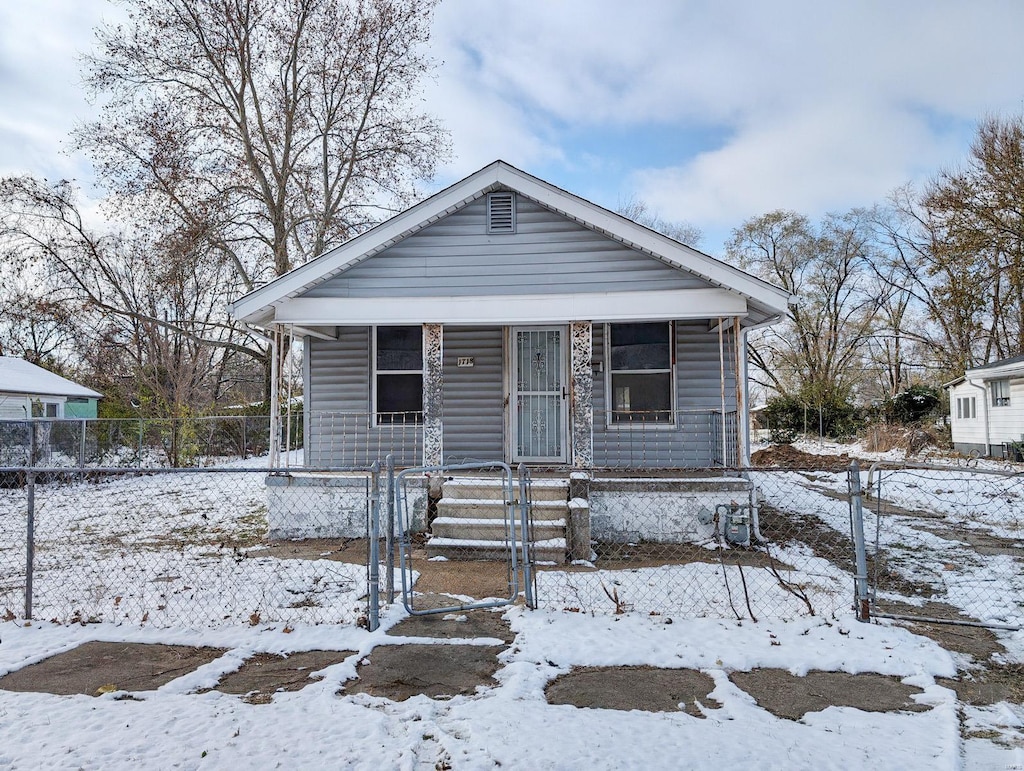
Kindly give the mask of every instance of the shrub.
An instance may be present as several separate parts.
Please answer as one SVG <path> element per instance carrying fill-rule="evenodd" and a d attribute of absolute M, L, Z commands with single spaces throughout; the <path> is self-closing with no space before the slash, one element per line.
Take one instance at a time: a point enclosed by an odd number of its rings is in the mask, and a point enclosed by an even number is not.
<path fill-rule="evenodd" d="M 935 412 L 941 403 L 940 396 L 937 389 L 923 385 L 915 385 L 908 388 L 888 401 L 886 405 L 886 413 L 889 420 L 896 423 L 909 424 L 917 423 Z"/>
<path fill-rule="evenodd" d="M 761 416 L 764 427 L 770 430 L 769 439 L 774 443 L 789 443 L 799 435 L 805 433 L 816 435 L 821 431 L 824 436 L 837 439 L 842 439 L 854 436 L 864 423 L 863 417 L 857 409 L 849 402 L 837 399 L 828 400 L 820 404 L 806 404 L 797 397 L 790 395 L 782 395 L 769 400 Z"/>

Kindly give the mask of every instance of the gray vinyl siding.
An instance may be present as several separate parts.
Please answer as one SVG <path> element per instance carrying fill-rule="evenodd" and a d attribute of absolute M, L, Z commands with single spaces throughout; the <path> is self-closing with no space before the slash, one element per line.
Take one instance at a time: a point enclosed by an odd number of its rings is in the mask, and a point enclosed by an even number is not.
<path fill-rule="evenodd" d="M 604 372 L 594 371 L 594 463 L 596 467 L 637 468 L 707 467 L 720 462 L 720 451 L 714 441 L 720 420 L 721 388 L 718 332 L 708 332 L 706 321 L 676 323 L 676 395 L 677 419 L 675 428 L 608 426 L 606 390 L 609 363 L 605 353 L 604 324 L 593 324 L 593 361 L 603 363 Z M 306 339 L 307 383 L 306 465 L 313 466 L 365 466 L 394 450 L 398 466 L 418 465 L 422 458 L 420 427 L 370 426 L 370 340 L 368 327 L 340 328 L 338 341 Z M 506 387 L 503 371 L 503 327 L 444 327 L 443 453 L 446 461 L 503 459 L 506 455 L 504 403 Z M 732 340 L 726 337 L 726 410 L 735 410 L 735 384 Z M 458 357 L 474 357 L 474 367 L 457 368 Z"/>
<path fill-rule="evenodd" d="M 445 327 L 443 346 L 443 413 L 443 454 L 446 461 L 483 460 L 504 460 L 504 407 L 503 344 L 504 330 L 500 327 Z M 457 364 L 460 357 L 473 357 L 473 366 L 459 368 Z"/>
<path fill-rule="evenodd" d="M 393 246 L 308 291 L 304 296 L 338 298 L 499 295 L 684 289 L 710 286 L 704 279 L 668 266 L 652 257 L 587 228 L 517 194 L 516 233 L 489 235 L 486 231 L 486 197 L 482 197 Z"/>
<path fill-rule="evenodd" d="M 607 385 L 610 364 L 605 351 L 605 326 L 595 322 L 593 332 L 593 361 L 603 363 L 603 372 L 594 372 L 594 462 L 596 467 L 644 467 L 649 468 L 706 467 L 720 462 L 720 450 L 712 438 L 720 431 L 721 411 L 721 370 L 718 332 L 709 332 L 707 321 L 676 323 L 675 349 L 676 417 L 676 428 L 648 427 L 642 430 L 632 427 L 608 425 Z M 727 337 L 726 374 L 726 411 L 734 411 L 736 393 L 732 347 Z"/>
<path fill-rule="evenodd" d="M 307 409 L 305 443 L 306 465 L 320 467 L 366 466 L 394 451 L 398 466 L 418 465 L 422 458 L 420 425 L 371 427 L 370 379 L 370 330 L 366 327 L 339 327 L 339 340 L 309 339 L 306 349 L 309 377 L 306 386 L 306 405 Z"/>

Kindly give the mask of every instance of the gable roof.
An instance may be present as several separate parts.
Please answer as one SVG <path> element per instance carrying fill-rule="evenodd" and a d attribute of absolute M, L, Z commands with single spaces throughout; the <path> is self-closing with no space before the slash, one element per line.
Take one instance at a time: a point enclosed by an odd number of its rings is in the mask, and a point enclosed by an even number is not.
<path fill-rule="evenodd" d="M 490 192 L 499 189 L 511 189 L 549 209 L 678 269 L 700 276 L 715 285 L 735 292 L 763 307 L 768 315 L 784 312 L 791 299 L 789 293 L 769 283 L 526 173 L 502 161 L 498 160 L 381 224 L 238 299 L 229 308 L 235 318 L 259 324 L 272 319 L 274 306 L 300 295 L 389 247 Z"/>
<path fill-rule="evenodd" d="M 97 398 L 101 398 L 102 394 L 17 357 L 0 356 L 0 393 Z"/>

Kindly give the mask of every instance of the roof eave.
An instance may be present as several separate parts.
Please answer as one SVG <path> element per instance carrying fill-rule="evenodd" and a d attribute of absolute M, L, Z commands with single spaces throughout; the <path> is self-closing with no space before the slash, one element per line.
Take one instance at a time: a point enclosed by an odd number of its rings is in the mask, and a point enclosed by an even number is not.
<path fill-rule="evenodd" d="M 560 214 L 665 262 L 675 268 L 691 273 L 783 314 L 796 298 L 784 290 L 679 242 L 498 160 L 381 224 L 242 297 L 229 305 L 229 313 L 237 319 L 259 326 L 272 321 L 276 305 L 339 273 L 498 187 L 507 187 Z M 683 264 L 679 257 L 692 258 L 696 265 Z"/>

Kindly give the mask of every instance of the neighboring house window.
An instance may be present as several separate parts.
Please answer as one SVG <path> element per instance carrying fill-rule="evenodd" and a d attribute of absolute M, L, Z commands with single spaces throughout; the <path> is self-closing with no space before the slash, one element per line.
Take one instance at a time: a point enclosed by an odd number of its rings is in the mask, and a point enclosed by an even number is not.
<path fill-rule="evenodd" d="M 956 401 L 957 407 L 957 419 L 972 419 L 976 418 L 976 397 L 958 397 Z"/>
<path fill-rule="evenodd" d="M 32 418 L 59 418 L 59 407 L 58 403 L 42 402 L 39 400 L 32 400 Z"/>
<path fill-rule="evenodd" d="M 611 421 L 615 423 L 672 423 L 673 366 L 672 325 L 667 322 L 608 324 L 609 373 L 611 400 Z"/>
<path fill-rule="evenodd" d="M 515 194 L 511 192 L 498 192 L 487 195 L 487 233 L 516 233 L 516 225 Z"/>
<path fill-rule="evenodd" d="M 992 406 L 1008 406 L 1010 402 L 1009 380 L 1005 379 L 991 381 L 990 385 L 992 402 Z"/>
<path fill-rule="evenodd" d="M 374 411 L 376 424 L 418 422 L 422 421 L 423 387 L 422 327 L 418 326 L 379 326 L 375 328 L 374 347 Z"/>

